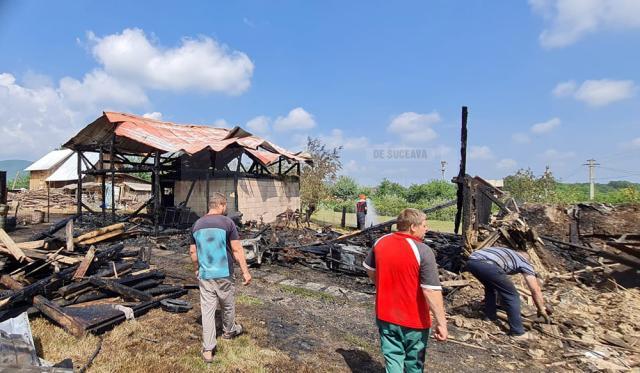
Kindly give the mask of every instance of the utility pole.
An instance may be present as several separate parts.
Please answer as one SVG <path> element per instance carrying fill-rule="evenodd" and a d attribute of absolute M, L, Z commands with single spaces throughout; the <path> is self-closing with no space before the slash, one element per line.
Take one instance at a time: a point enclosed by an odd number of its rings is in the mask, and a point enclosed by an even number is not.
<path fill-rule="evenodd" d="M 588 163 L 582 164 L 589 167 L 589 181 L 590 185 L 589 194 L 589 199 L 593 201 L 595 194 L 595 176 L 594 172 L 595 166 L 601 165 L 594 160 L 595 159 L 590 159 L 586 162 Z"/>
<path fill-rule="evenodd" d="M 445 161 L 441 161 L 441 168 L 442 180 L 445 180 L 445 174 L 447 162 Z"/>

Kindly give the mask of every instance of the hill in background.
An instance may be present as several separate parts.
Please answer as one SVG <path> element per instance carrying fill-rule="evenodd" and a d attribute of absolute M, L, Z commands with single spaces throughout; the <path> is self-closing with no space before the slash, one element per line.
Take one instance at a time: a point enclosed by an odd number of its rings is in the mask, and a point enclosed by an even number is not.
<path fill-rule="evenodd" d="M 29 173 L 23 170 L 34 162 L 31 161 L 23 160 L 0 160 L 0 171 L 7 171 L 7 181 L 11 180 L 15 178 L 17 172 L 20 171 L 20 176 L 24 176 Z"/>

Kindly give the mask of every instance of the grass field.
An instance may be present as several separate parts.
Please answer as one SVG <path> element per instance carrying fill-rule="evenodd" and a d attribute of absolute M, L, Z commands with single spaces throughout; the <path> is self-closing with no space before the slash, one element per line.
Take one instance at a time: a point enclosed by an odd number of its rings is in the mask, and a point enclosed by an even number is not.
<path fill-rule="evenodd" d="M 330 224 L 334 226 L 339 226 L 341 221 L 341 213 L 322 209 L 312 215 L 312 219 L 319 223 Z M 428 223 L 429 229 L 434 231 L 447 232 L 452 233 L 454 228 L 454 223 L 451 221 L 445 221 L 429 220 Z M 355 213 L 346 213 L 346 223 L 347 227 L 356 228 L 356 220 Z M 378 224 L 395 218 L 395 216 L 378 216 Z"/>

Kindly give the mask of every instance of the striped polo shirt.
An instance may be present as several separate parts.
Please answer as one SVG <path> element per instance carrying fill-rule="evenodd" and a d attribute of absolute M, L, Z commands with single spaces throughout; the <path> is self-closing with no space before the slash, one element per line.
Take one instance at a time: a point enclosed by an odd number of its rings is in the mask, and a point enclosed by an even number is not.
<path fill-rule="evenodd" d="M 510 275 L 520 273 L 536 276 L 536 275 L 533 265 L 517 252 L 511 249 L 502 247 L 489 247 L 474 252 L 470 255 L 469 260 L 488 260 L 495 263 L 499 267 L 506 273 Z"/>

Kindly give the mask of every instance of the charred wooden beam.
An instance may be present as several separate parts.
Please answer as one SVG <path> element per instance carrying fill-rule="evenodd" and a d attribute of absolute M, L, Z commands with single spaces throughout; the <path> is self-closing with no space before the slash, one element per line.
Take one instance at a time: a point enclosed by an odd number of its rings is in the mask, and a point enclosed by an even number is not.
<path fill-rule="evenodd" d="M 64 330 L 77 337 L 82 337 L 85 333 L 85 325 L 71 316 L 65 313 L 61 307 L 40 295 L 36 295 L 33 299 L 33 304 L 38 310 L 61 326 Z"/>
<path fill-rule="evenodd" d="M 33 235 L 27 241 L 35 241 L 42 240 L 49 237 L 53 236 L 56 232 L 65 227 L 69 220 L 74 220 L 79 217 L 79 215 L 75 215 L 61 220 L 55 224 L 47 230 Z"/>
<path fill-rule="evenodd" d="M 119 294 L 125 298 L 132 299 L 140 301 L 148 301 L 152 300 L 152 296 L 128 286 L 120 284 L 120 283 L 110 280 L 101 279 L 96 277 L 91 277 L 90 282 L 94 285 L 103 289 Z"/>

